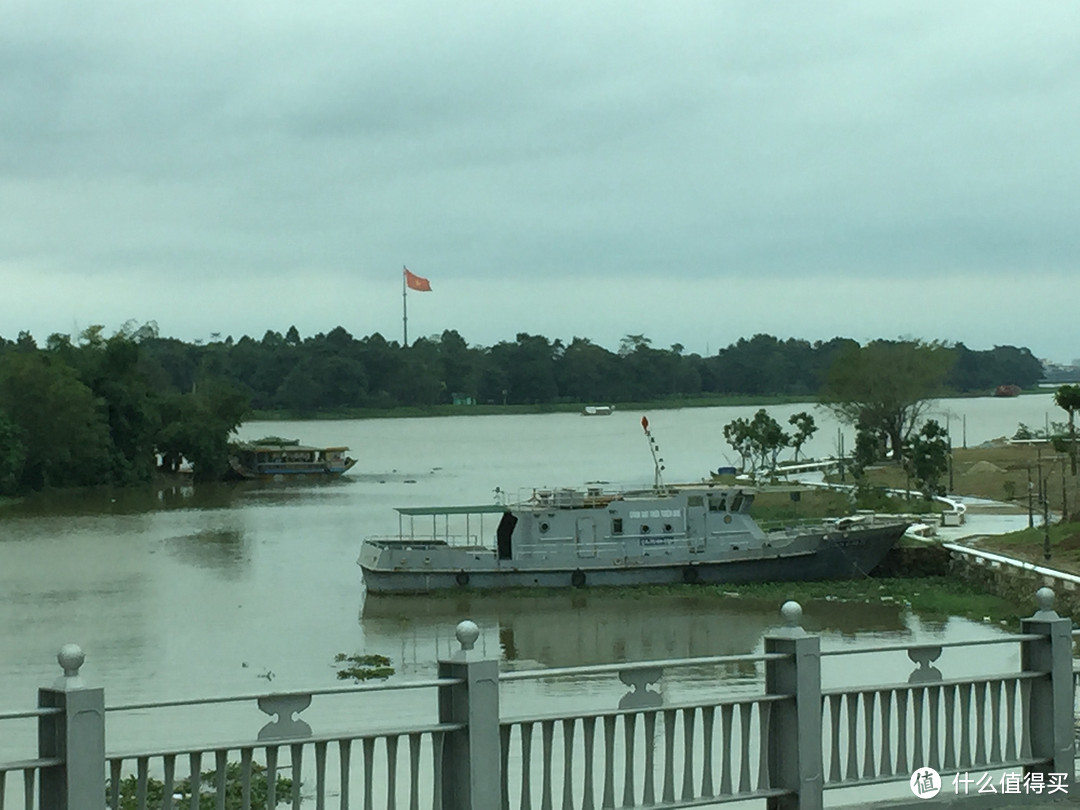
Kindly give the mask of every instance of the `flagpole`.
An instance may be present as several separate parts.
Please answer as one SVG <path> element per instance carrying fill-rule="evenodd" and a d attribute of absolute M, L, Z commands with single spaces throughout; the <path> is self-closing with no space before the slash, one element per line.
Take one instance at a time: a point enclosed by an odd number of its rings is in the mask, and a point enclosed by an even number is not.
<path fill-rule="evenodd" d="M 407 300 L 406 267 L 403 266 L 402 280 L 403 288 L 403 347 L 408 347 L 407 332 Z"/>

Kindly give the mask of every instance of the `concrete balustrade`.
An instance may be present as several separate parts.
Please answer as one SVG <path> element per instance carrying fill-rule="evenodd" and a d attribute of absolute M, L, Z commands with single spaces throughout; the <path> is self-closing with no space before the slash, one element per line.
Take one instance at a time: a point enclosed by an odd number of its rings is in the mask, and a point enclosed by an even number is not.
<path fill-rule="evenodd" d="M 1023 621 L 1020 634 L 987 642 L 955 642 L 932 646 L 893 645 L 822 653 L 820 639 L 801 628 L 801 606 L 791 601 L 781 607 L 782 627 L 765 637 L 764 654 L 624 663 L 600 666 L 499 673 L 499 664 L 475 650 L 480 628 L 467 620 L 456 627 L 460 651 L 438 662 L 438 678 L 426 681 L 394 681 L 360 687 L 106 707 L 104 689 L 86 684 L 80 672 L 85 656 L 76 645 L 65 645 L 57 657 L 64 674 L 40 691 L 37 709 L 0 713 L 0 736 L 6 723 L 37 721 L 37 755 L 0 765 L 0 810 L 12 799 L 25 810 L 96 810 L 121 807 L 117 786 L 133 769 L 137 810 L 186 806 L 196 810 L 206 794 L 218 810 L 249 808 L 263 781 L 267 805 L 366 807 L 374 806 L 474 810 L 562 807 L 571 810 L 627 806 L 688 807 L 754 798 L 781 810 L 819 810 L 827 790 L 910 780 L 914 772 L 930 767 L 942 774 L 1009 769 L 1070 785 L 1074 777 L 1073 623 L 1054 612 L 1052 590 L 1041 588 L 1034 616 Z M 106 717 L 108 713 L 248 701 L 276 717 L 244 741 L 223 741 L 195 748 L 161 748 L 123 753 L 109 750 Z M 437 715 L 426 724 L 322 733 L 298 717 L 315 698 L 341 700 L 409 689 L 436 691 Z M 555 678 L 617 678 L 630 689 L 615 706 L 584 712 L 509 717 L 499 691 L 511 682 Z M 724 696 L 711 687 L 698 701 L 671 705 L 655 687 L 673 668 L 753 664 L 762 674 L 759 693 Z M 849 688 L 822 688 L 823 656 L 900 653 L 917 665 L 906 682 Z M 945 648 L 977 648 L 992 643 L 1020 645 L 1020 671 L 946 680 L 935 665 Z M 153 781 L 164 785 L 158 804 L 150 799 Z M 239 793 L 229 790 L 229 779 L 239 780 Z M 201 773 L 202 763 L 213 764 L 208 776 Z"/>

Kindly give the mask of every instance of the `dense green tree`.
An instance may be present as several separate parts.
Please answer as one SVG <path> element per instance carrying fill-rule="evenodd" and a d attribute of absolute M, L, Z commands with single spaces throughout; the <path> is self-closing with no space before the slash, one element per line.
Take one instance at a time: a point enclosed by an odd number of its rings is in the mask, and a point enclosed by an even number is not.
<path fill-rule="evenodd" d="M 101 337 L 100 331 L 95 331 L 94 337 L 80 352 L 81 377 L 103 405 L 111 439 L 109 461 L 111 482 L 122 485 L 150 480 L 156 466 L 155 438 L 160 426 L 160 415 L 156 398 L 139 366 L 140 344 L 122 331 L 107 339 Z"/>
<path fill-rule="evenodd" d="M 163 397 L 161 402 L 162 424 L 156 439 L 157 448 L 162 454 L 166 469 L 175 470 L 181 458 L 185 458 L 193 464 L 195 480 L 203 481 L 220 479 L 228 469 L 229 436 L 240 424 L 249 408 L 249 400 L 244 393 L 231 384 L 218 380 L 201 381 L 193 392 L 171 394 Z"/>
<path fill-rule="evenodd" d="M 940 345 L 920 342 L 875 341 L 862 347 L 845 350 L 836 358 L 821 396 L 822 403 L 836 414 L 839 419 L 853 425 L 862 425 L 887 437 L 889 445 L 897 462 L 901 459 L 905 442 L 919 424 L 932 398 L 942 394 L 944 380 L 953 359 L 952 353 Z"/>
<path fill-rule="evenodd" d="M 376 332 L 361 341 L 361 358 L 368 378 L 369 404 L 379 407 L 390 407 L 397 404 L 410 404 L 395 402 L 391 396 L 392 378 L 400 361 L 402 350 L 396 342 L 388 342 L 380 333 Z"/>
<path fill-rule="evenodd" d="M 0 495 L 9 495 L 17 492 L 21 481 L 26 460 L 26 449 L 21 429 L 7 415 L 4 411 L 0 410 Z"/>
<path fill-rule="evenodd" d="M 16 351 L 0 356 L 0 408 L 17 427 L 24 446 L 25 460 L 19 485 L 23 489 L 39 489 L 49 486 L 74 486 L 109 482 L 109 462 L 112 446 L 104 408 L 91 389 L 79 380 L 76 371 L 64 363 L 36 350 L 31 352 Z"/>
<path fill-rule="evenodd" d="M 545 337 L 518 332 L 514 343 L 502 342 L 488 350 L 480 384 L 481 395 L 486 401 L 505 402 L 512 404 L 532 404 L 556 401 L 559 395 L 555 374 L 556 359 L 561 355 L 563 347 L 560 341 L 551 342 Z"/>
<path fill-rule="evenodd" d="M 440 375 L 436 364 L 424 362 L 423 356 L 417 352 L 403 352 L 400 360 L 394 368 L 389 380 L 390 392 L 393 402 L 414 405 L 433 405 L 445 401 L 446 387 Z"/>
<path fill-rule="evenodd" d="M 990 351 L 972 351 L 960 342 L 950 350 L 954 355 L 954 362 L 946 378 L 947 386 L 959 392 L 975 391 L 990 392 L 1001 384 L 1013 384 L 1023 388 L 1032 387 L 1043 375 L 1042 365 L 1028 349 L 1009 346 L 996 346 Z"/>
<path fill-rule="evenodd" d="M 884 459 L 888 441 L 888 437 L 880 428 L 862 423 L 856 423 L 855 446 L 851 455 L 851 470 L 857 481 L 861 481 L 866 468 Z"/>
<path fill-rule="evenodd" d="M 948 470 L 949 458 L 949 444 L 947 432 L 937 421 L 932 419 L 925 422 L 918 433 L 913 436 L 908 446 L 905 460 L 912 479 L 921 490 L 927 500 L 943 493 L 942 481 Z"/>
<path fill-rule="evenodd" d="M 454 394 L 475 399 L 479 396 L 479 381 L 483 359 L 483 350 L 471 348 L 456 330 L 444 330 L 438 342 L 438 356 L 442 371 L 442 380 L 448 397 L 447 401 L 451 401 Z"/>
<path fill-rule="evenodd" d="M 565 349 L 556 365 L 556 378 L 558 389 L 562 395 L 574 401 L 603 403 L 627 401 L 630 397 L 624 369 L 619 356 L 585 338 L 575 337 Z"/>

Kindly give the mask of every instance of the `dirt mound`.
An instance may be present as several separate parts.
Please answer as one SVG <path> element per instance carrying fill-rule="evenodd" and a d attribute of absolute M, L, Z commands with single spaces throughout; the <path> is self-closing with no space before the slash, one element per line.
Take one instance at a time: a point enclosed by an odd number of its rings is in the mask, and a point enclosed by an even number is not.
<path fill-rule="evenodd" d="M 1076 533 L 1064 538 L 1054 543 L 1054 547 L 1061 550 L 1073 550 L 1080 549 L 1080 533 Z"/>
<path fill-rule="evenodd" d="M 986 460 L 981 460 L 972 464 L 961 476 L 973 475 L 994 474 L 1005 473 L 1004 469 Z"/>

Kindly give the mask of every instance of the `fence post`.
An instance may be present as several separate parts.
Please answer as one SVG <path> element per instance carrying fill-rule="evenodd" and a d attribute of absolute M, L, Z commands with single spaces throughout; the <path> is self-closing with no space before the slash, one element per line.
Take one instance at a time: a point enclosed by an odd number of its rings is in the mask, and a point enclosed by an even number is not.
<path fill-rule="evenodd" d="M 1022 642 L 1021 667 L 1023 671 L 1045 673 L 1046 677 L 1034 679 L 1031 683 L 1030 700 L 1030 734 L 1032 757 L 1047 761 L 1043 764 L 1025 767 L 1025 772 L 1066 773 L 1070 782 L 1074 777 L 1074 754 L 1075 750 L 1073 708 L 1072 641 L 1072 620 L 1060 617 L 1053 609 L 1054 591 L 1044 586 L 1036 592 L 1037 612 L 1030 618 L 1022 620 L 1021 633 L 1040 635 L 1040 639 Z"/>
<path fill-rule="evenodd" d="M 788 658 L 765 661 L 765 690 L 767 694 L 792 696 L 792 701 L 781 701 L 773 704 L 768 737 L 769 754 L 768 759 L 770 786 L 791 791 L 788 795 L 768 799 L 767 806 L 772 810 L 821 810 L 823 803 L 822 708 L 820 638 L 806 634 L 800 625 L 803 610 L 797 602 L 787 601 L 780 610 L 786 627 L 765 637 L 765 653 L 784 653 Z"/>
<path fill-rule="evenodd" d="M 439 678 L 458 679 L 460 683 L 439 687 L 438 703 L 440 723 L 461 723 L 465 728 L 446 733 L 443 746 L 441 790 L 443 810 L 499 810 L 501 793 L 501 758 L 498 668 L 497 660 L 483 660 L 473 648 L 479 634 L 478 626 L 469 620 L 457 624 L 456 633 L 461 649 L 450 658 L 439 660 Z"/>
<path fill-rule="evenodd" d="M 59 759 L 61 764 L 42 769 L 40 779 L 40 810 L 100 810 L 105 804 L 105 742 L 104 689 L 88 688 L 78 672 L 86 657 L 77 644 L 65 644 L 59 651 L 57 659 L 64 673 L 50 688 L 39 689 L 38 707 L 60 709 L 59 713 L 40 717 L 38 722 L 39 736 L 39 757 Z"/>

